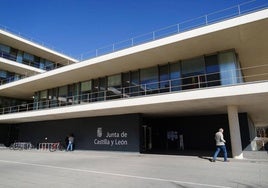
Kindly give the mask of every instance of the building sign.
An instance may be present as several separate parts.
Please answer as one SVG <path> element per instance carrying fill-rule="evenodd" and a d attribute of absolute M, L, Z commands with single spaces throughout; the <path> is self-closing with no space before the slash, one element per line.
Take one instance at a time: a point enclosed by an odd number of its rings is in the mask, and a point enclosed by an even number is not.
<path fill-rule="evenodd" d="M 93 141 L 94 145 L 104 145 L 112 147 L 119 146 L 127 146 L 128 144 L 128 133 L 124 131 L 116 132 L 118 131 L 110 132 L 109 131 L 103 132 L 103 131 L 102 127 L 98 127 L 96 133 L 96 137 Z"/>

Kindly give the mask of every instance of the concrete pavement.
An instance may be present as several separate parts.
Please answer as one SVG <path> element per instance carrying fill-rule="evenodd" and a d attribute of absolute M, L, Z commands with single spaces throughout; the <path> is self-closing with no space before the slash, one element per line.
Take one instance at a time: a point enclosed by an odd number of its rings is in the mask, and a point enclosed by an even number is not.
<path fill-rule="evenodd" d="M 169 155 L 159 155 L 132 153 L 116 152 L 84 151 L 78 151 L 70 152 L 58 151 L 54 152 L 33 150 L 15 151 L 7 149 L 0 149 L 0 187 L 7 188 L 44 188 L 64 188 L 74 187 L 79 188 L 143 188 L 176 188 L 180 187 L 195 188 L 213 187 L 218 188 L 267 188 L 268 182 L 268 160 L 240 160 L 230 159 L 230 162 L 222 162 L 222 158 L 219 158 L 217 162 L 213 163 L 209 161 L 210 157 L 181 156 Z"/>

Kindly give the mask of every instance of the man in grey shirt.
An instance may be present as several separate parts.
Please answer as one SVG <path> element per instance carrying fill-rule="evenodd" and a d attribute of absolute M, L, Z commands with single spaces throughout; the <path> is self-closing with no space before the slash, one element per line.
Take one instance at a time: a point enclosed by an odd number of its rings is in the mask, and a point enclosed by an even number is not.
<path fill-rule="evenodd" d="M 68 138 L 68 143 L 69 141 L 66 151 L 73 151 L 74 137 L 73 133 L 72 135 L 71 133 L 70 136 Z"/>
<path fill-rule="evenodd" d="M 224 130 L 221 127 L 218 132 L 215 135 L 216 146 L 216 150 L 213 157 L 212 162 L 215 162 L 220 151 L 222 150 L 224 154 L 224 162 L 228 162 L 227 157 L 227 152 L 225 144 L 227 142 L 224 140 L 223 133 Z"/>

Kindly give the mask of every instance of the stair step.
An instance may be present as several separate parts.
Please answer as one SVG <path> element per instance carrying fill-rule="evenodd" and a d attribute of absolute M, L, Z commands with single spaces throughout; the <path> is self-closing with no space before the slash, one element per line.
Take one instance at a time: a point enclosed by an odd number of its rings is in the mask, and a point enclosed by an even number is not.
<path fill-rule="evenodd" d="M 268 160 L 268 151 L 243 151 L 243 157 L 247 159 L 264 159 Z"/>

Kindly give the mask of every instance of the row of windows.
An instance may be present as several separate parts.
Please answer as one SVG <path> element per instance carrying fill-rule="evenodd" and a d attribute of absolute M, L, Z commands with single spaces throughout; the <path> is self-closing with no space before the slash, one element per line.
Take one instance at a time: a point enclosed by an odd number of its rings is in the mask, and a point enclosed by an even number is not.
<path fill-rule="evenodd" d="M 7 70 L 1 70 L 0 68 L 0 85 L 7 83 L 9 83 L 20 79 L 23 78 L 23 75 L 18 74 L 13 72 L 5 71 Z"/>
<path fill-rule="evenodd" d="M 31 66 L 41 69 L 46 70 L 51 70 L 55 68 L 55 63 L 46 59 L 42 58 L 39 57 L 23 51 L 19 50 L 3 44 L 0 44 L 0 57 L 1 57 L 14 61 L 25 64 Z"/>
<path fill-rule="evenodd" d="M 231 84 L 237 83 L 243 81 L 239 79 L 239 74 L 241 74 L 238 70 L 239 66 L 236 55 L 234 51 L 226 51 L 211 55 L 198 57 L 196 58 L 179 61 L 175 63 L 169 63 L 147 68 L 99 78 L 51 89 L 38 92 L 35 93 L 35 101 L 55 100 L 59 100 L 67 103 L 69 99 L 73 102 L 75 100 L 95 101 L 112 99 L 116 98 L 120 98 L 123 96 L 129 96 L 127 97 L 149 94 L 197 88 Z"/>

